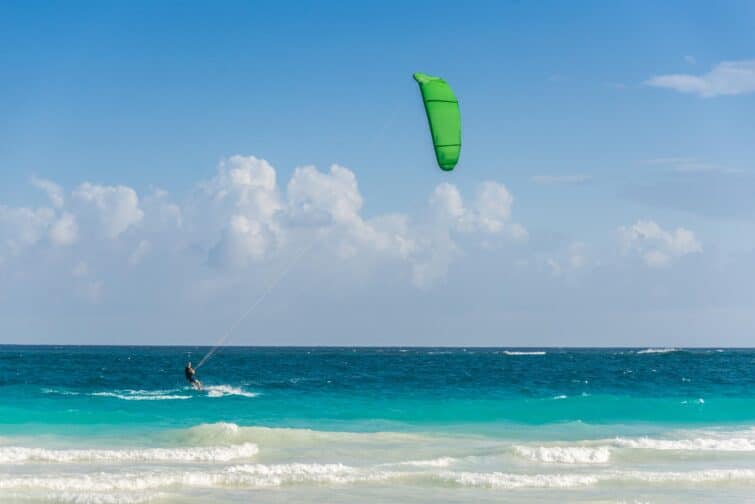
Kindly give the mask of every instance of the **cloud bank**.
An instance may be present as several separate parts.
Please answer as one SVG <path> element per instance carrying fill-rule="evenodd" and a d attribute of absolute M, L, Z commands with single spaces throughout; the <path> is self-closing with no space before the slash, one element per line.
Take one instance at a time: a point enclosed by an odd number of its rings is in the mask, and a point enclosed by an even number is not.
<path fill-rule="evenodd" d="M 451 263 L 464 253 L 460 238 L 467 242 L 495 239 L 505 242 L 524 242 L 527 238 L 527 229 L 512 220 L 513 197 L 503 184 L 490 181 L 482 183 L 475 194 L 466 201 L 454 185 L 442 183 L 431 192 L 424 215 L 410 216 L 400 213 L 365 216 L 363 199 L 354 172 L 338 164 L 323 172 L 312 166 L 298 167 L 283 187 L 279 184 L 276 170 L 268 161 L 252 156 L 236 155 L 221 161 L 215 176 L 199 183 L 190 200 L 181 205 L 171 200 L 167 192 L 158 189 L 141 196 L 132 187 L 84 182 L 73 189 L 67 197 L 64 190 L 52 181 L 34 177 L 31 183 L 47 194 L 51 206 L 36 209 L 0 207 L 0 260 L 4 263 L 33 249 L 37 251 L 76 246 L 74 277 L 92 279 L 95 274 L 84 267 L 92 254 L 123 255 L 122 266 L 138 267 L 157 254 L 177 254 L 193 249 L 198 267 L 205 265 L 220 271 L 235 271 L 253 268 L 287 255 L 316 240 L 327 254 L 338 260 L 358 258 L 368 262 L 388 261 L 406 267 L 408 281 L 420 288 L 426 288 L 443 279 Z M 97 282 L 96 294 L 92 298 L 99 298 L 105 286 Z M 185 227 L 185 215 L 192 215 L 191 225 Z"/>
<path fill-rule="evenodd" d="M 464 190 L 449 182 L 439 183 L 417 198 L 421 203 L 411 214 L 397 209 L 373 213 L 353 170 L 337 164 L 324 169 L 300 165 L 283 181 L 273 164 L 255 156 L 238 156 L 223 159 L 212 176 L 197 182 L 191 192 L 178 198 L 162 189 L 142 189 L 87 180 L 68 189 L 46 179 L 32 179 L 31 184 L 48 196 L 42 207 L 0 205 L 0 328 L 10 342 L 33 335 L 38 342 L 177 343 L 210 343 L 284 271 L 291 270 L 254 317 L 241 328 L 236 343 L 297 344 L 455 344 L 468 343 L 512 344 L 556 342 L 546 338 L 563 330 L 563 316 L 579 327 L 586 307 L 636 310 L 639 304 L 659 301 L 648 296 L 661 269 L 665 277 L 685 276 L 692 264 L 682 258 L 702 253 L 702 242 L 691 229 L 662 227 L 651 219 L 620 228 L 618 244 L 607 227 L 599 243 L 544 230 L 533 233 L 517 220 L 517 200 L 507 186 L 487 180 Z M 679 299 L 672 282 L 668 299 Z M 506 341 L 498 339 L 509 323 Z M 260 331 L 242 334 L 252 326 Z"/>

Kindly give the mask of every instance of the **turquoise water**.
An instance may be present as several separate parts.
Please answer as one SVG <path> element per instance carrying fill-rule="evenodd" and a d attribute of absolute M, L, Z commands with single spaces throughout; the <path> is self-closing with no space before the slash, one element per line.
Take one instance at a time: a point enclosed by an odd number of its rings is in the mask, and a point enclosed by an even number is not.
<path fill-rule="evenodd" d="M 4 502 L 101 502 L 246 501 L 252 494 L 256 500 L 328 501 L 381 500 L 408 497 L 419 501 L 520 499 L 525 501 L 551 498 L 549 491 L 568 489 L 575 501 L 603 501 L 617 495 L 675 501 L 686 491 L 734 502 L 755 488 L 755 350 L 707 349 L 249 348 L 224 348 L 197 371 L 206 389 L 195 392 L 183 379 L 183 366 L 188 359 L 199 363 L 207 348 L 145 347 L 46 347 L 4 346 L 0 348 L 0 499 Z"/>

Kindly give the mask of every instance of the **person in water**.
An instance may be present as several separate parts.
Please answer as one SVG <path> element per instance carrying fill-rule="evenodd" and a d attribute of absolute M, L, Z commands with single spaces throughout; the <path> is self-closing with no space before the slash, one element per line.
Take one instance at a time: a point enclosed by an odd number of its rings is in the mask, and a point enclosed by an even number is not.
<path fill-rule="evenodd" d="M 195 377 L 196 371 L 192 366 L 191 362 L 188 362 L 184 370 L 186 379 L 197 389 L 201 388 L 201 382 Z"/>

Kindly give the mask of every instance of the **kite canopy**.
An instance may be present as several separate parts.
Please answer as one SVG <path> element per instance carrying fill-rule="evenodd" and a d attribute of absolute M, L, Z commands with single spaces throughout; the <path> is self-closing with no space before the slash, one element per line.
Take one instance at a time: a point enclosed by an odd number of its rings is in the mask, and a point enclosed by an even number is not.
<path fill-rule="evenodd" d="M 440 168 L 447 171 L 453 170 L 459 159 L 461 147 L 461 122 L 458 102 L 451 88 L 443 79 L 416 72 L 413 76 L 419 85 L 423 99 L 434 146 L 437 161 Z"/>

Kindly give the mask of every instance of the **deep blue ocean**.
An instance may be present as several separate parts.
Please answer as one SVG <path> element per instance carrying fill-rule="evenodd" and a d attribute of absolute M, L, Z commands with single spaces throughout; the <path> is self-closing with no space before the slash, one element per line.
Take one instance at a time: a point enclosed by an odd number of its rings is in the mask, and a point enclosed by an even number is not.
<path fill-rule="evenodd" d="M 184 379 L 183 368 L 188 360 L 196 365 L 210 348 L 53 346 L 0 346 L 0 502 L 176 502 L 257 501 L 382 501 L 411 496 L 414 501 L 497 501 L 506 489 L 507 500 L 550 500 L 552 491 L 570 490 L 561 500 L 606 502 L 607 495 L 675 502 L 688 493 L 737 502 L 755 488 L 755 349 L 365 348 L 225 347 L 197 370 L 205 389 L 196 391 Z"/>
<path fill-rule="evenodd" d="M 537 424 L 580 421 L 591 423 L 624 422 L 720 423 L 755 420 L 755 350 L 591 349 L 367 348 L 224 348 L 197 371 L 208 391 L 198 393 L 186 387 L 182 366 L 189 360 L 200 361 L 207 348 L 147 347 L 2 346 L 0 356 L 0 430 L 22 424 L 57 425 L 108 424 L 177 426 L 222 420 L 272 426 L 370 430 L 387 428 L 412 429 L 423 425 L 513 423 Z"/>

